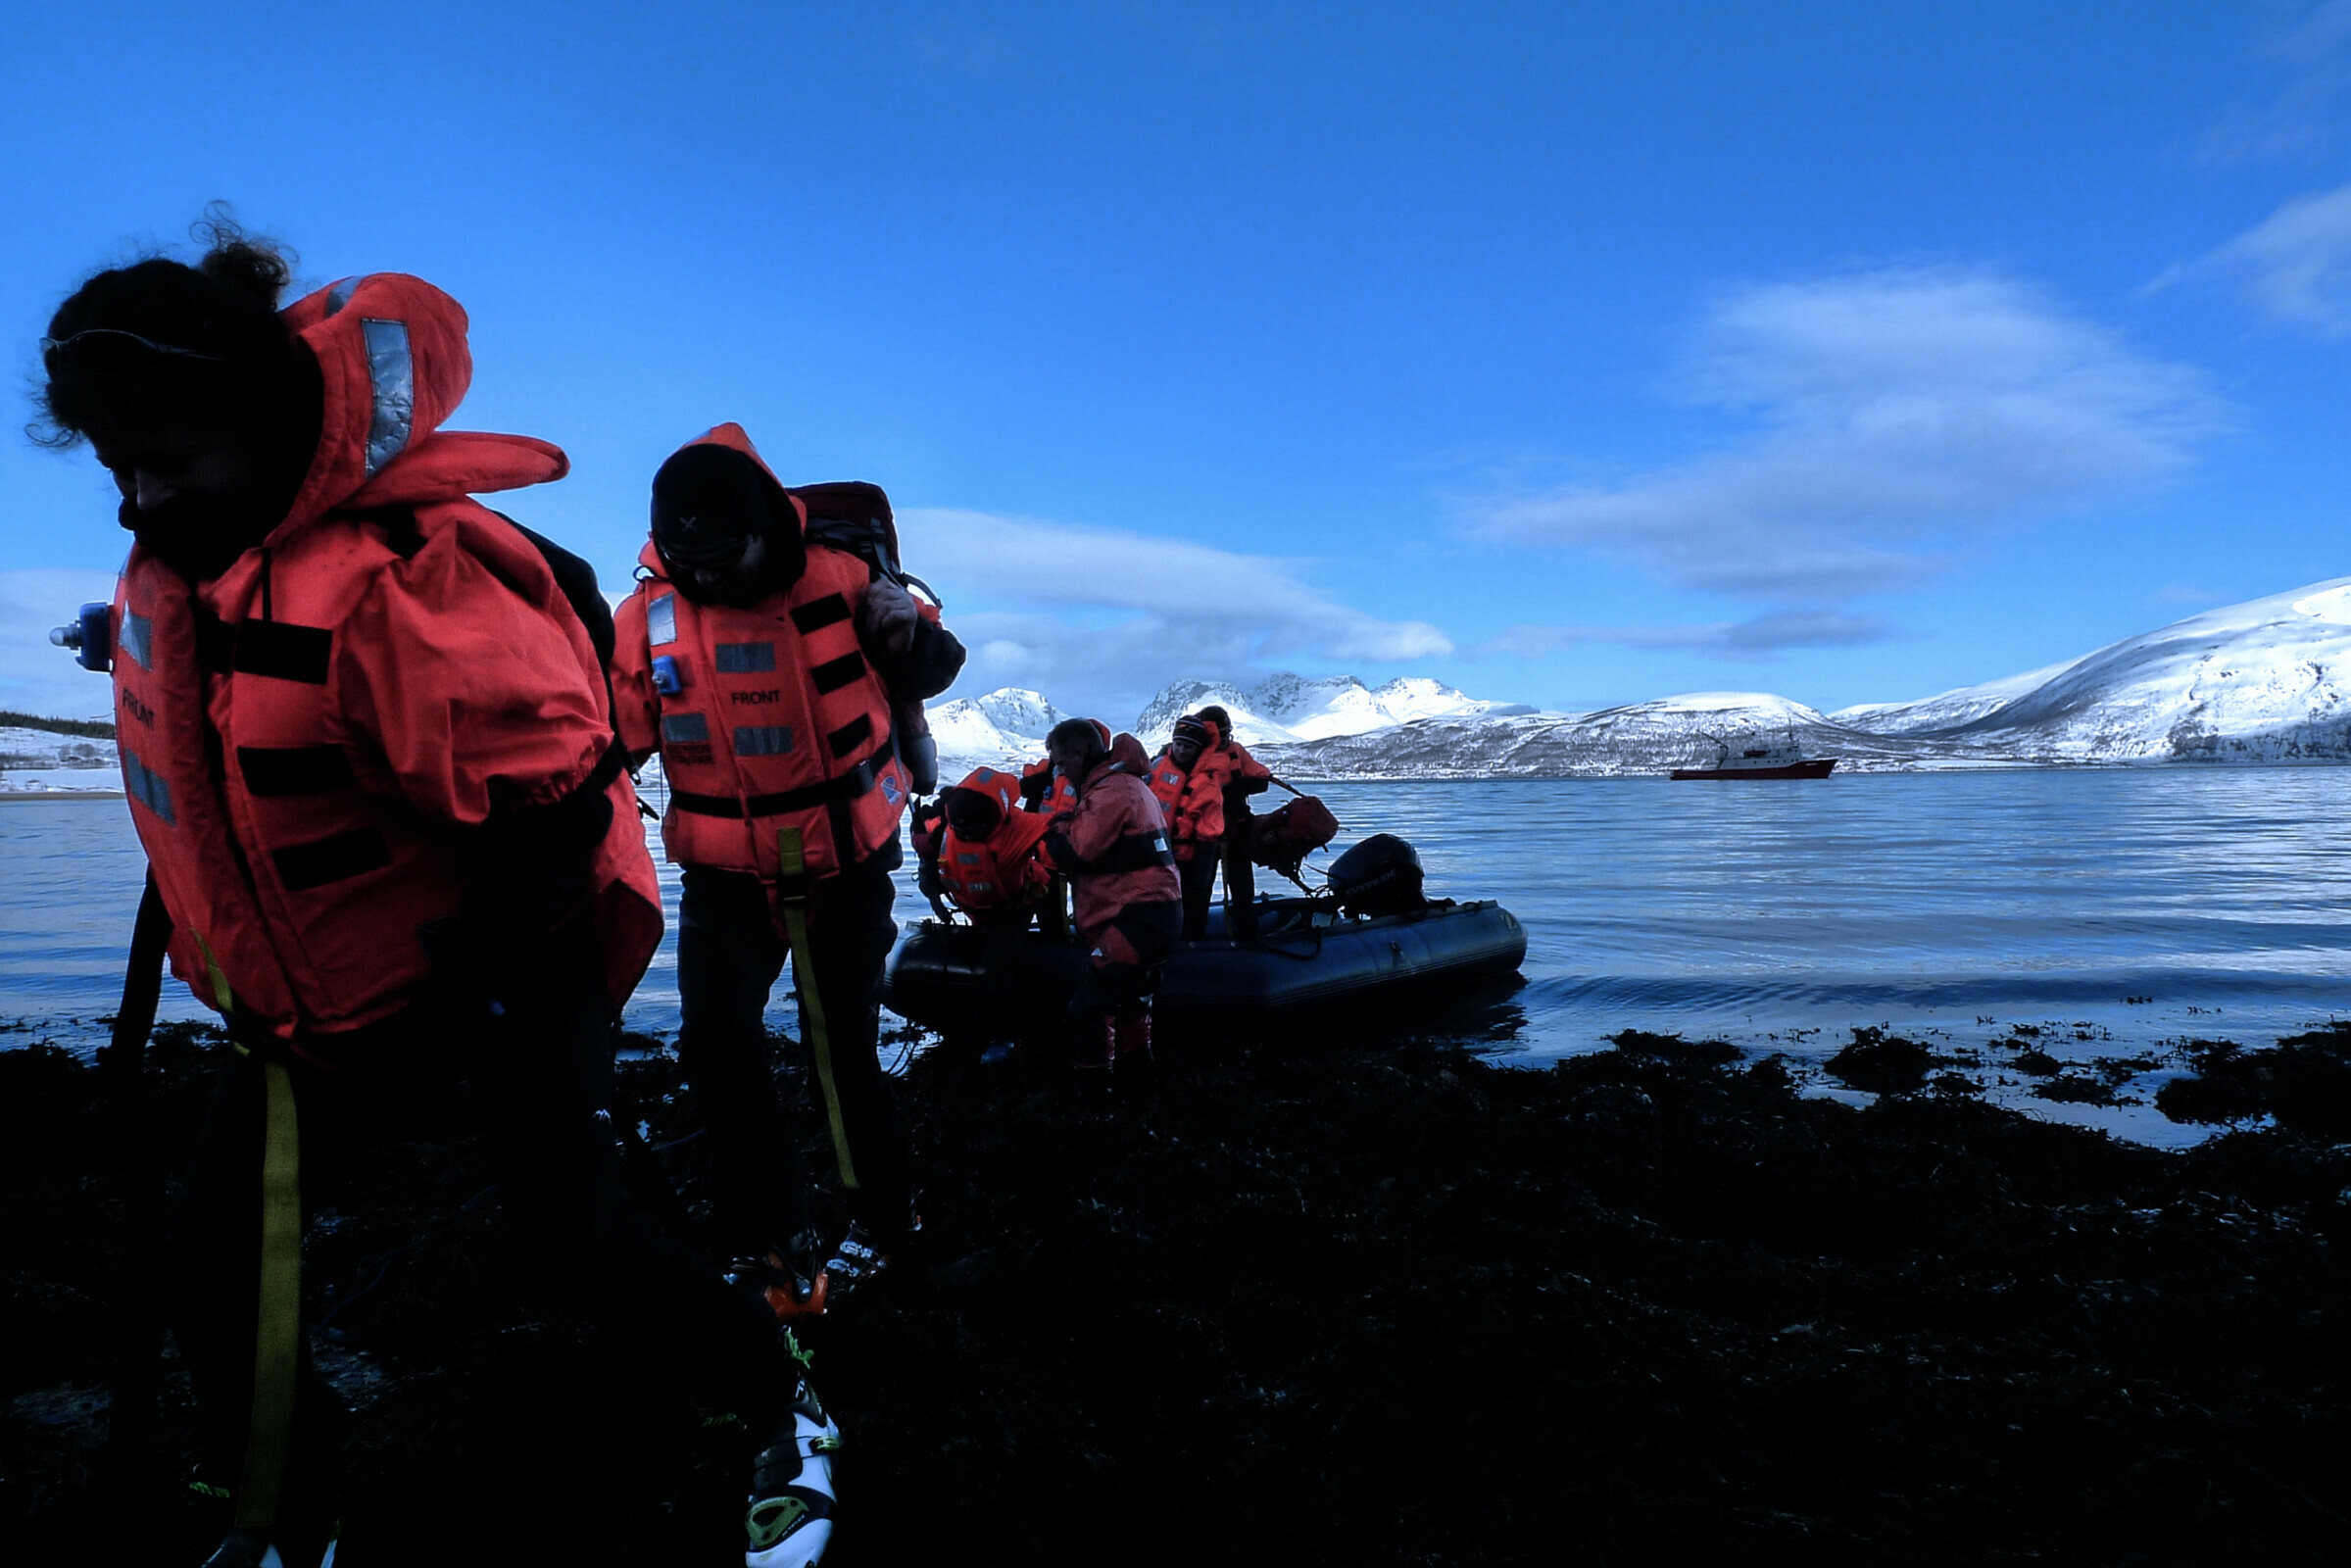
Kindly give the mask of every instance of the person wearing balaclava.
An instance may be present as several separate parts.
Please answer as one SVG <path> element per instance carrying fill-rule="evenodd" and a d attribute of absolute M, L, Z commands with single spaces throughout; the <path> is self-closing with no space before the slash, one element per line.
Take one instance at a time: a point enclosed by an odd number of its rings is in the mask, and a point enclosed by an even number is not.
<path fill-rule="evenodd" d="M 813 1318 L 880 1276 L 918 1227 L 907 1143 L 876 1053 L 881 973 L 897 928 L 890 914 L 910 780 L 893 735 L 897 706 L 946 689 L 964 655 L 934 610 L 855 552 L 808 541 L 808 495 L 846 496 L 884 515 L 888 501 L 871 485 L 786 491 L 738 425 L 724 424 L 681 448 L 657 472 L 639 588 L 619 610 L 612 674 L 619 733 L 635 763 L 659 754 L 670 792 L 661 829 L 668 858 L 682 867 L 678 959 L 681 1060 L 713 1141 L 713 1226 L 741 1275 L 761 1280 L 780 1319 Z M 845 1237 L 828 1250 L 795 1161 L 769 1064 L 764 1012 L 770 990 L 793 958 L 793 901 L 804 900 L 806 949 L 794 972 L 803 1029 L 851 1209 Z"/>

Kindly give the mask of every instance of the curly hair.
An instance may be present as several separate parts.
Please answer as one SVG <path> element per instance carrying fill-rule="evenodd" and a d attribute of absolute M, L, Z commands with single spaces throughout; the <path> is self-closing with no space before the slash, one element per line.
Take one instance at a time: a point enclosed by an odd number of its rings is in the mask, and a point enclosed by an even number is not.
<path fill-rule="evenodd" d="M 50 320 L 47 337 L 61 341 L 92 328 L 122 330 L 192 353 L 188 356 L 155 356 L 129 370 L 91 370 L 70 356 L 51 356 L 34 395 L 38 416 L 26 432 L 38 445 L 72 448 L 97 429 L 163 416 L 276 415 L 302 380 L 303 355 L 277 315 L 278 300 L 292 279 L 293 253 L 275 241 L 245 232 L 223 203 L 213 203 L 190 231 L 206 249 L 193 266 L 160 253 L 95 273 L 63 302 Z"/>

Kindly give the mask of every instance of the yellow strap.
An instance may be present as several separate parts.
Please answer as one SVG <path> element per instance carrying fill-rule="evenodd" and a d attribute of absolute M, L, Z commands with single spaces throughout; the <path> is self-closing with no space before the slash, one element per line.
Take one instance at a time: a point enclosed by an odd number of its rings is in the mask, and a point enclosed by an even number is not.
<path fill-rule="evenodd" d="M 270 1059 L 263 1064 L 266 1103 L 261 1189 L 260 1277 L 253 1408 L 236 1518 L 239 1528 L 266 1529 L 275 1524 L 288 1448 L 298 1361 L 301 1216 L 298 1132 L 294 1095 L 285 1063 Z"/>
<path fill-rule="evenodd" d="M 232 1014 L 234 1007 L 232 991 L 209 945 L 200 933 L 191 929 L 190 934 L 194 937 L 205 960 L 219 1009 L 224 1014 Z"/>
<path fill-rule="evenodd" d="M 844 1188 L 855 1191 L 858 1187 L 830 1059 L 829 1039 L 808 943 L 808 874 L 801 830 L 796 825 L 777 828 L 779 869 L 778 902 L 783 913 L 799 990 L 804 1037 L 810 1051 L 821 1087 Z"/>

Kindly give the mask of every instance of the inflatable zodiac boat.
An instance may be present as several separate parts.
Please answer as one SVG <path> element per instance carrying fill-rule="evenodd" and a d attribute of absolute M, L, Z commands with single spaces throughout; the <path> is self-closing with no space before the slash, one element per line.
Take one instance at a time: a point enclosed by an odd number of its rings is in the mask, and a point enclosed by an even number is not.
<path fill-rule="evenodd" d="M 1226 909 L 1211 909 L 1206 937 L 1178 945 L 1156 993 L 1154 1011 L 1166 1022 L 1259 1022 L 1336 1008 L 1391 1007 L 1517 971 L 1528 946 L 1524 927 L 1497 903 L 1423 899 L 1417 856 L 1401 841 L 1380 834 L 1334 863 L 1325 893 L 1255 902 L 1255 935 L 1242 940 L 1228 931 Z M 929 1028 L 952 1032 L 970 1021 L 992 965 L 1009 1016 L 1032 1021 L 1059 1014 L 1088 960 L 1073 940 L 1036 930 L 1011 933 L 927 920 L 908 927 L 889 962 L 883 1001 L 893 1011 Z"/>

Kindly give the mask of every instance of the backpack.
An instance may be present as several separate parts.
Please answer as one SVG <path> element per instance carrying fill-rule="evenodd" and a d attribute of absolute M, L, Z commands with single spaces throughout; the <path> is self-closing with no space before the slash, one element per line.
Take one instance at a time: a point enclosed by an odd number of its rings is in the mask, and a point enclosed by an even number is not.
<path fill-rule="evenodd" d="M 943 609 L 943 602 L 929 584 L 904 570 L 900 561 L 898 535 L 891 504 L 881 487 L 860 480 L 785 487 L 807 507 L 806 544 L 841 550 L 861 559 L 875 575 L 920 595 L 935 609 Z M 931 794 L 938 786 L 937 750 L 921 700 L 893 697 L 893 744 L 909 776 L 911 793 L 917 797 Z"/>

